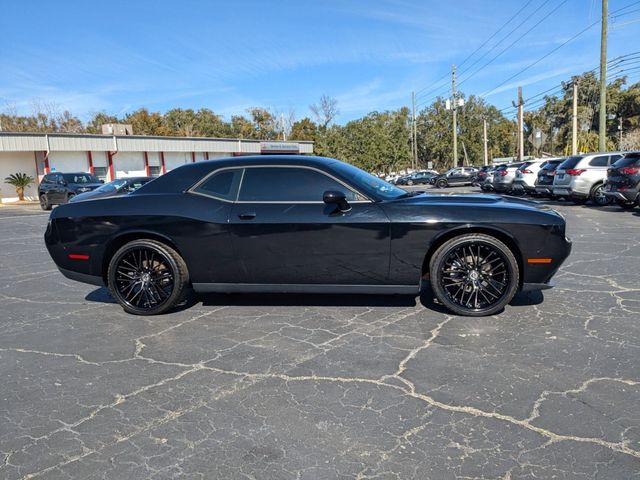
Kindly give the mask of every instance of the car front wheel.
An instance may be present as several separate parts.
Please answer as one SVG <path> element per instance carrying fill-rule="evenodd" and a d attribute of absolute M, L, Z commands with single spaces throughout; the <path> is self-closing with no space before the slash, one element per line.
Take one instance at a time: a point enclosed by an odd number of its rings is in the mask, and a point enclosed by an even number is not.
<path fill-rule="evenodd" d="M 517 290 L 519 283 L 519 271 L 518 264 L 511 250 L 503 243 L 494 237 L 483 234 L 466 234 L 449 240 L 437 249 L 430 261 L 430 277 L 433 290 L 438 300 L 455 314 L 467 316 L 482 316 L 491 315 L 501 310 L 511 301 Z"/>
<path fill-rule="evenodd" d="M 443 179 L 441 179 L 436 182 L 436 187 L 441 188 L 446 188 L 447 186 L 447 181 Z"/>
<path fill-rule="evenodd" d="M 189 277 L 187 267 L 181 256 L 172 248 L 158 241 L 145 239 L 131 241 L 121 247 L 114 255 L 110 262 L 107 275 L 109 288 L 113 296 L 126 312 L 137 315 L 155 315 L 167 312 L 177 304 L 181 302 L 186 292 L 189 282 Z"/>

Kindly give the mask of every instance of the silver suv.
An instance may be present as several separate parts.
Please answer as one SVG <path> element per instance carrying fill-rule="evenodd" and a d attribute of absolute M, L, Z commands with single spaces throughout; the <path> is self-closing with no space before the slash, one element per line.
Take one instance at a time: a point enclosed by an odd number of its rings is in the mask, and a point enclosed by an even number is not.
<path fill-rule="evenodd" d="M 493 185 L 494 190 L 499 193 L 509 193 L 512 191 L 513 183 L 518 168 L 522 166 L 524 162 L 516 162 L 518 163 L 505 164 L 498 166 L 494 172 Z"/>
<path fill-rule="evenodd" d="M 604 195 L 603 186 L 607 176 L 607 168 L 624 155 L 619 152 L 609 152 L 607 153 L 592 153 L 570 157 L 557 167 L 553 182 L 553 196 L 568 198 L 577 204 L 583 204 L 590 200 L 597 205 L 607 205 L 611 200 Z"/>

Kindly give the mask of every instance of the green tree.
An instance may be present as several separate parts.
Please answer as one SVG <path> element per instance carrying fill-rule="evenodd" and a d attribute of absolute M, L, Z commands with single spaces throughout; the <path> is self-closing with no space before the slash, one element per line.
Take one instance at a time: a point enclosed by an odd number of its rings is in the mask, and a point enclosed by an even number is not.
<path fill-rule="evenodd" d="M 35 179 L 32 177 L 24 173 L 16 173 L 12 174 L 5 178 L 5 183 L 9 184 L 15 187 L 16 191 L 18 195 L 19 201 L 24 201 L 24 190 L 34 183 Z"/>
<path fill-rule="evenodd" d="M 293 123 L 290 134 L 290 140 L 311 141 L 316 141 L 318 134 L 318 127 L 310 118 L 306 117 Z"/>

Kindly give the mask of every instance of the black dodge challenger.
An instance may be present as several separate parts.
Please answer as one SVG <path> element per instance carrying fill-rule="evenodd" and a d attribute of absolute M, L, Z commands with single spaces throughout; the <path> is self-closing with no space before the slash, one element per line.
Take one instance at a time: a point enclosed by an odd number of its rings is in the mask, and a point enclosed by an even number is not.
<path fill-rule="evenodd" d="M 490 315 L 504 308 L 518 290 L 546 289 L 572 247 L 565 235 L 565 220 L 548 207 L 523 200 L 484 195 L 441 195 L 407 192 L 350 165 L 328 158 L 289 155 L 227 158 L 186 164 L 152 181 L 129 195 L 63 205 L 53 211 L 44 237 L 49 253 L 66 278 L 110 288 L 114 297 L 129 314 L 148 315 L 164 313 L 180 302 L 189 287 L 198 292 L 286 292 L 418 294 L 422 280 L 430 282 L 436 298 L 455 314 L 475 316 Z"/>

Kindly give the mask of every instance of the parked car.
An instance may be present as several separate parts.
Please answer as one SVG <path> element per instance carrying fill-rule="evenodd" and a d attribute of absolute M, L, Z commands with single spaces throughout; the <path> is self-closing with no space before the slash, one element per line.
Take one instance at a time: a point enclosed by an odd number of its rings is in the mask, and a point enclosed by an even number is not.
<path fill-rule="evenodd" d="M 284 155 L 237 157 L 184 164 L 126 196 L 62 205 L 51 213 L 44 241 L 53 260 L 66 277 L 89 284 L 108 285 L 115 300 L 130 314 L 149 315 L 164 313 L 180 302 L 189 286 L 197 292 L 262 292 L 354 294 L 419 294 L 421 280 L 428 278 L 438 300 L 455 314 L 474 316 L 490 315 L 503 309 L 518 290 L 544 290 L 571 251 L 571 243 L 565 236 L 566 221 L 557 212 L 532 202 L 470 195 L 438 195 L 407 192 L 349 164 L 321 157 Z"/>
<path fill-rule="evenodd" d="M 590 200 L 597 206 L 610 204 L 611 199 L 604 194 L 604 182 L 607 177 L 607 168 L 623 156 L 623 152 L 611 152 L 609 153 L 594 153 L 569 157 L 557 168 L 553 183 L 553 192 L 555 196 L 568 198 L 577 204 L 583 204 Z"/>
<path fill-rule="evenodd" d="M 97 188 L 89 192 L 81 193 L 71 198 L 69 202 L 81 201 L 127 194 L 136 190 L 148 182 L 154 179 L 154 177 L 128 177 L 126 178 L 117 179 L 111 182 L 104 184 Z"/>
<path fill-rule="evenodd" d="M 497 168 L 496 166 L 492 166 L 486 171 L 486 175 L 484 178 L 484 180 L 480 185 L 481 190 L 487 192 L 492 191 L 494 190 L 493 185 L 493 181 L 495 172 Z"/>
<path fill-rule="evenodd" d="M 451 169 L 444 173 L 433 178 L 433 184 L 438 188 L 445 188 L 449 186 L 472 185 L 475 176 L 478 170 L 474 167 L 459 167 Z"/>
<path fill-rule="evenodd" d="M 431 179 L 437 175 L 432 172 L 422 171 L 418 172 L 415 172 L 409 175 L 399 178 L 396 182 L 397 185 L 404 185 L 425 184 L 429 184 Z"/>
<path fill-rule="evenodd" d="M 104 182 L 96 177 L 87 173 L 51 173 L 44 176 L 38 188 L 38 192 L 41 208 L 44 210 L 51 210 L 52 205 L 56 205 L 68 203 L 73 197 L 79 194 L 91 191 L 101 186 Z"/>
<path fill-rule="evenodd" d="M 609 198 L 613 199 L 623 208 L 631 209 L 640 204 L 640 152 L 631 152 L 615 162 L 607 171 L 607 178 L 604 189 L 604 194 Z"/>
<path fill-rule="evenodd" d="M 515 162 L 517 163 L 504 164 L 497 167 L 494 173 L 492 185 L 494 190 L 499 193 L 511 193 L 513 182 L 515 178 L 515 174 L 517 170 L 524 162 Z"/>
<path fill-rule="evenodd" d="M 487 175 L 487 171 L 488 171 L 493 167 L 489 165 L 485 165 L 478 168 L 478 169 L 473 179 L 472 180 L 472 185 L 475 186 L 480 186 L 485 180 Z"/>
<path fill-rule="evenodd" d="M 548 197 L 553 197 L 553 181 L 557 167 L 566 160 L 566 157 L 556 159 L 552 159 L 545 162 L 538 171 L 537 178 L 535 182 L 535 191 L 536 195 Z"/>
<path fill-rule="evenodd" d="M 512 187 L 512 193 L 517 195 L 520 194 L 535 194 L 535 182 L 537 179 L 537 175 L 542 166 L 547 163 L 547 159 L 534 159 L 525 161 L 516 171 Z"/>

